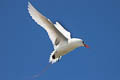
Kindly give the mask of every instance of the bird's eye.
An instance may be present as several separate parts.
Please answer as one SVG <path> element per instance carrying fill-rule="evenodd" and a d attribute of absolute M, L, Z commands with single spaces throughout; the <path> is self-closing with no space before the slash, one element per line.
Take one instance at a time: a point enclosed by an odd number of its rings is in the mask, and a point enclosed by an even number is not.
<path fill-rule="evenodd" d="M 82 41 L 83 43 L 84 45 L 84 41 Z"/>

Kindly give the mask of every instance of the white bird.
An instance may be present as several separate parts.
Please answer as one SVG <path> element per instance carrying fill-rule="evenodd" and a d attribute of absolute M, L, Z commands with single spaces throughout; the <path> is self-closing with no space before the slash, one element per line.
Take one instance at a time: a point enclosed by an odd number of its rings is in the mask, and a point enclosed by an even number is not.
<path fill-rule="evenodd" d="M 89 48 L 89 46 L 85 44 L 83 40 L 78 38 L 71 38 L 71 36 L 70 32 L 69 32 L 63 28 L 59 22 L 56 22 L 56 24 L 54 24 L 49 20 L 51 19 L 48 19 L 44 16 L 32 6 L 30 2 L 28 2 L 28 10 L 31 17 L 32 15 L 32 19 L 38 24 L 46 30 L 49 36 L 49 37 L 53 44 L 54 50 L 51 54 L 49 60 L 49 62 L 53 64 L 54 63 L 60 60 L 62 56 L 75 49 L 76 48 L 83 46 L 87 48 Z"/>

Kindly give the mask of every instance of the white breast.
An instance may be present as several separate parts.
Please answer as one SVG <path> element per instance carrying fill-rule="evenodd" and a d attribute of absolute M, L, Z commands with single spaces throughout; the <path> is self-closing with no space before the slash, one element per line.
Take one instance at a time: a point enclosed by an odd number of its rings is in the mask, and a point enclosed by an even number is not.
<path fill-rule="evenodd" d="M 79 47 L 78 42 L 75 41 L 71 39 L 67 42 L 69 43 L 65 43 L 65 44 L 60 46 L 56 49 L 57 53 L 56 52 L 56 57 L 62 56 L 73 50 L 78 47 Z"/>

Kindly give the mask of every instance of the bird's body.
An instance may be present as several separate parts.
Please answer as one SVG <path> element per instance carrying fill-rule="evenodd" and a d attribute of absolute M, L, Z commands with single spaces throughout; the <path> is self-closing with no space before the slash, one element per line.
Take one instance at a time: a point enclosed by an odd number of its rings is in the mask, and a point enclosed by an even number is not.
<path fill-rule="evenodd" d="M 82 39 L 75 38 L 71 38 L 71 36 L 70 32 L 69 32 L 63 28 L 61 24 L 58 22 L 55 23 L 57 24 L 53 24 L 52 21 L 51 21 L 44 16 L 34 8 L 31 4 L 32 3 L 28 3 L 28 10 L 30 14 L 35 21 L 36 22 L 48 32 L 49 37 L 53 44 L 54 50 L 51 54 L 50 57 L 49 61 L 50 63 L 54 63 L 59 60 L 62 56 L 68 53 L 78 47 L 83 46 L 88 47 L 86 44 L 85 45 Z"/>
<path fill-rule="evenodd" d="M 51 53 L 49 62 L 52 62 L 53 63 L 59 60 L 61 57 L 62 56 L 77 48 L 80 47 L 80 43 L 82 40 L 81 39 L 73 38 L 71 39 L 69 39 L 56 47 L 56 49 L 53 49 L 55 50 Z M 82 44 L 81 43 L 81 45 L 82 45 Z M 53 56 L 54 56 L 54 57 L 53 58 Z"/>
<path fill-rule="evenodd" d="M 55 49 L 57 52 L 56 57 L 62 56 L 71 51 L 78 47 L 79 47 L 77 40 L 79 39 L 69 39 L 69 40 L 60 45 Z"/>

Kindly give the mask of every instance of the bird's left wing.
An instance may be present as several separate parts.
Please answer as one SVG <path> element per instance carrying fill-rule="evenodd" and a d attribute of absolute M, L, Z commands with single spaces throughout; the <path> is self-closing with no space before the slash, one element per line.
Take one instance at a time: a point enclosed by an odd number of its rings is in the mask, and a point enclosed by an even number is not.
<path fill-rule="evenodd" d="M 38 24 L 42 27 L 47 31 L 50 38 L 54 46 L 55 49 L 55 45 L 56 46 L 61 43 L 68 40 L 67 39 L 56 27 L 55 27 L 53 23 L 39 12 L 32 6 L 30 2 L 28 2 L 28 10 L 30 14 L 37 24 Z"/>

